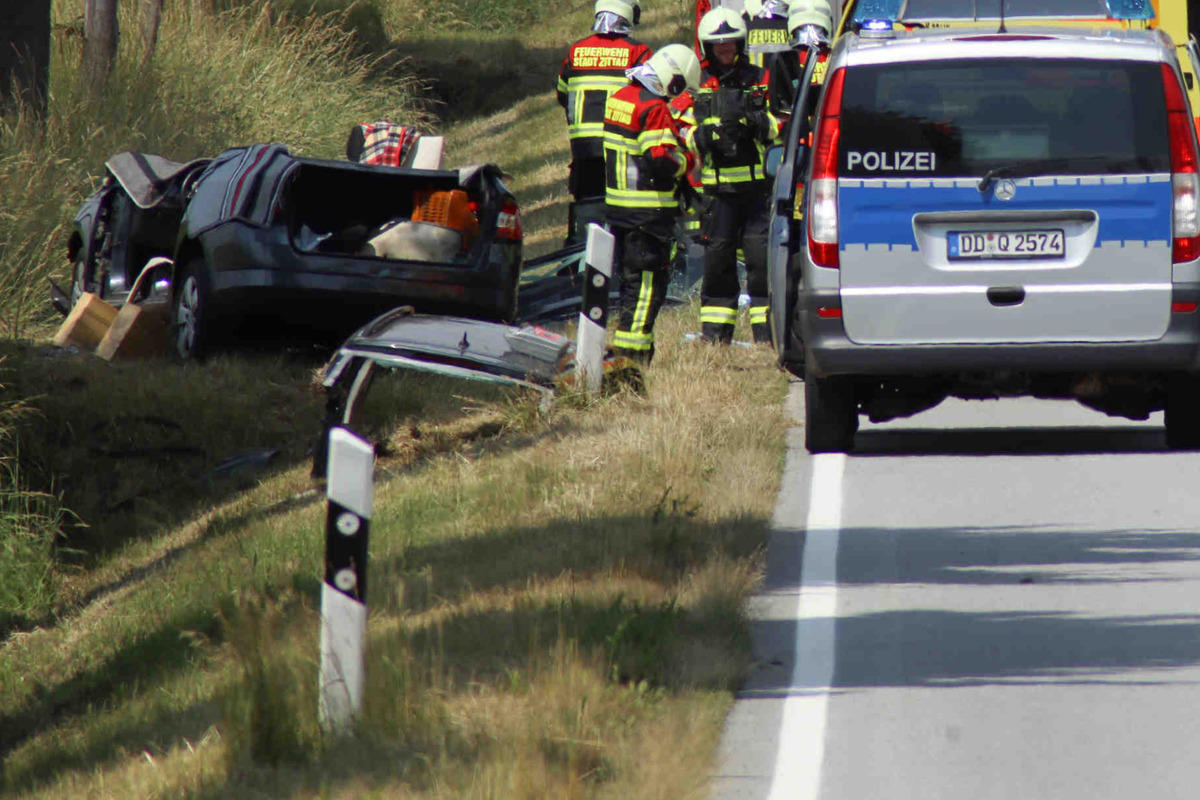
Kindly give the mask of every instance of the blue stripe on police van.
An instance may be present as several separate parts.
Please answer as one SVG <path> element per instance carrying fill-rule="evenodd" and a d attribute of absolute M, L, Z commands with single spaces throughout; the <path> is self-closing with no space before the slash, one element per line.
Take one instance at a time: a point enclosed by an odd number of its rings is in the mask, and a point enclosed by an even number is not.
<path fill-rule="evenodd" d="M 1099 226 L 1096 245 L 1129 246 L 1133 243 L 1170 241 L 1172 193 L 1169 174 L 1116 176 L 1044 177 L 1015 180 L 1017 195 L 1009 201 L 998 201 L 992 193 L 980 194 L 975 179 L 839 179 L 839 220 L 841 249 L 854 244 L 902 246 L 917 249 L 912 217 L 917 212 L 990 211 L 1027 211 L 1073 209 L 1095 211 Z"/>

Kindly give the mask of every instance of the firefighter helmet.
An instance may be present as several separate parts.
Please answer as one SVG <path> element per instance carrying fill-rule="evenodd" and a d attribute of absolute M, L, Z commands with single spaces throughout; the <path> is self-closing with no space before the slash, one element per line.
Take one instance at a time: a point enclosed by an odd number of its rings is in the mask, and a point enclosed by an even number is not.
<path fill-rule="evenodd" d="M 719 43 L 736 42 L 739 57 L 746 51 L 747 28 L 742 16 L 729 8 L 717 7 L 707 12 L 701 19 L 698 28 L 698 38 L 702 46 L 705 58 L 710 65 L 717 63 L 712 51 L 712 46 Z"/>
<path fill-rule="evenodd" d="M 594 10 L 597 15 L 604 12 L 611 12 L 623 18 L 634 25 L 639 24 L 641 13 L 640 0 L 596 0 Z"/>
<path fill-rule="evenodd" d="M 646 63 L 658 79 L 667 96 L 674 97 L 686 90 L 696 91 L 699 87 L 701 70 L 698 58 L 690 47 L 680 44 L 669 44 L 654 53 Z"/>
<path fill-rule="evenodd" d="M 797 37 L 802 26 L 811 25 L 822 29 L 827 37 L 833 30 L 833 14 L 830 3 L 826 0 L 793 0 L 788 12 L 788 29 L 793 37 Z"/>
<path fill-rule="evenodd" d="M 743 10 L 746 16 L 752 19 L 761 15 L 766 12 L 772 15 L 781 16 L 786 16 L 789 12 L 789 4 L 788 0 L 745 0 Z"/>

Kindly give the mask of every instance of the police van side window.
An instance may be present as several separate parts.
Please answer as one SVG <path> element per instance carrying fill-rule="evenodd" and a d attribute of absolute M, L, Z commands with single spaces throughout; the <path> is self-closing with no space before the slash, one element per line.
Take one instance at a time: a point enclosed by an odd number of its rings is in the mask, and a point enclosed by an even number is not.
<path fill-rule="evenodd" d="M 1104 174 L 1169 172 L 1169 158 L 1165 112 L 1159 65 L 1149 63 L 1035 59 L 970 61 L 962 60 L 851 69 L 846 73 L 842 109 L 839 174 L 850 178 L 975 176 L 1014 162 L 1044 163 L 1046 174 Z"/>

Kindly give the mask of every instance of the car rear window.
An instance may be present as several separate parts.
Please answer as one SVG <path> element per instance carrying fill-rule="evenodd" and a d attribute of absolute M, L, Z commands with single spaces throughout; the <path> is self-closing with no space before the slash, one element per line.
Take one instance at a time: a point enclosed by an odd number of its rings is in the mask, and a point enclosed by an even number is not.
<path fill-rule="evenodd" d="M 854 67 L 847 69 L 841 113 L 839 175 L 859 177 L 928 177 L 977 176 L 993 169 L 1019 165 L 1027 175 L 1046 174 L 1105 174 L 1170 172 L 1168 136 L 1160 66 L 1156 63 L 1059 59 L 974 59 Z"/>

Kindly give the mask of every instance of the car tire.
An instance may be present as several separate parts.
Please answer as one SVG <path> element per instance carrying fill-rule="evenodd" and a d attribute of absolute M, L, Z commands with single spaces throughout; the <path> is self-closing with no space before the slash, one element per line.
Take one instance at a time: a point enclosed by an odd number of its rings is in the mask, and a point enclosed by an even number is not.
<path fill-rule="evenodd" d="M 1200 375 L 1193 373 L 1186 373 L 1171 376 L 1168 381 L 1164 411 L 1166 439 L 1169 449 L 1186 450 L 1200 449 Z"/>
<path fill-rule="evenodd" d="M 172 296 L 171 324 L 172 352 L 179 361 L 201 361 L 210 351 L 213 338 L 211 287 L 206 265 L 202 259 L 193 257 L 176 277 L 176 283 Z"/>
<path fill-rule="evenodd" d="M 843 376 L 820 378 L 813 376 L 810 371 L 805 377 L 805 446 L 810 453 L 848 452 L 852 449 L 858 425 L 858 411 L 853 380 Z"/>

